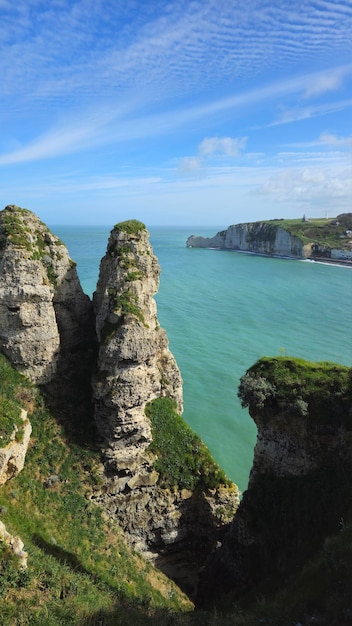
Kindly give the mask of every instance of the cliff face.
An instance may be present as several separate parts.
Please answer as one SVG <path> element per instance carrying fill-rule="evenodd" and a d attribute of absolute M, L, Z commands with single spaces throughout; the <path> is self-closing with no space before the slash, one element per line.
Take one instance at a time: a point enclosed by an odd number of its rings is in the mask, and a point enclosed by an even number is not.
<path fill-rule="evenodd" d="M 149 470 L 150 462 L 145 457 L 145 452 L 151 442 L 151 429 L 145 414 L 146 403 L 155 398 L 166 395 L 175 398 L 180 413 L 182 410 L 182 379 L 174 358 L 169 349 L 165 331 L 158 324 L 156 306 L 153 296 L 157 293 L 160 270 L 157 260 L 153 253 L 145 227 L 141 223 L 130 222 L 116 226 L 111 233 L 106 254 L 101 262 L 99 279 L 94 297 L 94 307 L 96 318 L 96 330 L 100 346 L 96 373 L 93 380 L 96 422 L 106 444 L 105 453 L 110 471 L 116 472 L 116 484 L 122 492 L 127 483 L 153 483 L 157 479 Z M 128 227 L 132 223 L 136 228 L 135 232 L 128 232 Z"/>
<path fill-rule="evenodd" d="M 269 255 L 300 258 L 307 258 L 310 254 L 311 250 L 311 246 L 304 246 L 303 242 L 297 237 L 291 235 L 285 230 L 279 227 L 260 222 L 247 223 L 229 226 L 227 230 L 221 231 L 212 238 L 197 237 L 193 236 L 189 237 L 186 243 L 187 247 L 192 247 L 217 248 L 230 249 Z"/>
<path fill-rule="evenodd" d="M 225 230 L 218 232 L 214 237 L 208 238 L 191 235 L 186 242 L 187 247 L 213 248 L 244 251 L 264 255 L 292 258 L 317 260 L 344 263 L 350 265 L 352 260 L 352 214 L 342 214 L 333 219 L 293 220 L 273 220 L 262 222 L 244 223 L 230 226 Z"/>
<path fill-rule="evenodd" d="M 161 568 L 189 589 L 194 585 L 198 570 L 233 516 L 239 502 L 238 490 L 221 471 L 202 442 L 182 420 L 182 379 L 174 358 L 169 349 L 165 331 L 159 327 L 154 296 L 158 289 L 160 269 L 151 247 L 145 226 L 136 220 L 120 223 L 112 230 L 105 255 L 101 262 L 99 279 L 92 303 L 82 292 L 74 263 L 70 259 L 66 247 L 32 212 L 10 205 L 0 212 L 0 348 L 13 366 L 34 382 L 43 384 L 47 403 L 60 418 L 64 415 L 69 429 L 78 433 L 91 428 L 89 421 L 93 399 L 95 422 L 99 432 L 104 465 L 102 487 L 97 485 L 93 497 L 125 529 L 127 540 L 140 551 L 156 560 Z"/>
<path fill-rule="evenodd" d="M 189 588 L 194 584 L 194 574 L 217 540 L 220 527 L 232 517 L 239 501 L 238 489 L 228 481 L 216 480 L 213 488 L 183 488 L 180 480 L 167 485 L 162 480 L 156 464 L 158 456 L 153 439 L 151 419 L 146 414 L 147 405 L 154 399 L 172 399 L 178 412 L 182 412 L 182 379 L 174 358 L 169 349 L 165 331 L 159 327 L 154 296 L 158 288 L 160 269 L 149 242 L 149 235 L 143 224 L 134 220 L 117 224 L 111 233 L 105 257 L 101 261 L 99 281 L 94 296 L 94 304 L 99 350 L 96 372 L 93 378 L 93 394 L 95 405 L 95 419 L 103 440 L 106 480 L 105 486 L 95 497 L 113 517 L 117 517 L 133 546 L 146 555 L 158 559 L 159 566 Z M 173 410 L 165 414 L 165 421 L 171 421 Z M 170 426 L 170 447 L 173 434 Z M 221 512 L 225 507 L 227 512 L 224 517 Z"/>
<path fill-rule="evenodd" d="M 15 206 L 7 206 L 0 214 L 0 350 L 7 356 L 14 367 L 25 374 L 34 383 L 45 383 L 52 379 L 57 369 L 60 358 L 74 350 L 77 345 L 91 337 L 93 332 L 91 303 L 88 297 L 83 294 L 74 264 L 70 259 L 66 247 L 33 213 Z"/>
<path fill-rule="evenodd" d="M 294 359 L 263 359 L 253 366 L 242 379 L 239 392 L 243 405 L 247 407 L 258 428 L 258 436 L 249 483 L 238 511 L 221 547 L 213 554 L 204 573 L 200 589 L 201 602 L 221 601 L 222 594 L 229 594 L 233 600 L 249 590 L 258 589 L 258 593 L 273 589 L 288 576 L 298 570 L 321 545 L 326 536 L 338 530 L 342 520 L 347 519 L 352 511 L 350 480 L 352 468 L 352 372 L 347 368 L 326 363 L 314 364 Z"/>

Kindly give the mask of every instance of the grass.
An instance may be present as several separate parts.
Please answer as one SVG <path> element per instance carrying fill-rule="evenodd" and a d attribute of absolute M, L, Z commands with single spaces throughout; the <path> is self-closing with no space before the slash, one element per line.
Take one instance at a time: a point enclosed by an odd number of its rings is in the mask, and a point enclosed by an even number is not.
<path fill-rule="evenodd" d="M 167 397 L 155 399 L 146 406 L 146 413 L 151 422 L 153 439 L 150 449 L 157 457 L 155 468 L 160 474 L 160 484 L 167 487 L 179 487 L 193 490 L 198 487 L 205 490 L 215 488 L 220 484 L 231 486 L 231 482 L 212 457 L 208 449 L 202 441 L 191 429 L 177 412 L 175 400 Z"/>
<path fill-rule="evenodd" d="M 352 368 L 328 362 L 312 362 L 301 359 L 281 356 L 273 358 L 265 357 L 256 362 L 241 379 L 238 395 L 243 406 L 247 406 L 254 411 L 262 409 L 266 405 L 273 408 L 275 405 L 285 416 L 290 413 L 322 423 L 327 422 L 333 423 L 336 427 L 343 424 L 352 427 L 352 417 L 350 409 L 352 402 Z"/>
<path fill-rule="evenodd" d="M 138 304 L 138 300 L 137 296 L 130 291 L 125 291 L 118 294 L 115 289 L 109 289 L 109 295 L 112 303 L 113 311 L 119 315 L 121 320 L 121 324 L 123 324 L 126 316 L 131 315 L 135 316 L 138 320 L 145 324 L 144 316 Z"/>
<path fill-rule="evenodd" d="M 51 264 L 43 262 L 43 258 L 48 255 L 48 246 L 44 239 L 44 232 L 50 232 L 44 224 L 38 221 L 36 217 L 29 211 L 13 205 L 10 205 L 0 212 L 0 219 L 6 236 L 6 240 L 12 244 L 15 248 L 19 248 L 26 250 L 27 258 L 34 261 L 38 260 L 41 261 L 46 272 L 48 280 L 53 286 L 57 286 L 57 277 Z M 35 219 L 34 228 L 28 225 L 31 219 Z M 58 246 L 63 245 L 61 241 L 59 240 L 55 242 Z M 58 259 L 61 257 L 58 251 L 54 256 Z"/>
<path fill-rule="evenodd" d="M 21 409 L 31 407 L 32 401 L 32 386 L 27 380 L 12 368 L 4 356 L 0 353 L 0 447 L 5 447 L 10 441 L 15 430 L 17 430 L 16 439 L 19 440 L 24 423 L 21 417 Z"/>
<path fill-rule="evenodd" d="M 302 219 L 283 219 L 269 220 L 263 223 L 271 227 L 280 227 L 287 231 L 293 236 L 295 236 L 302 240 L 304 244 L 313 243 L 318 243 L 322 246 L 330 248 L 344 248 L 352 240 L 341 238 L 345 233 L 346 229 L 350 229 L 349 222 L 342 219 L 338 226 L 333 223 L 340 220 L 319 218 L 319 219 L 312 219 L 307 222 L 303 222 Z"/>
<path fill-rule="evenodd" d="M 322 626 L 337 626 L 350 624 L 351 610 L 352 546 L 352 527 L 348 519 L 341 521 L 339 532 L 327 539 L 318 554 L 288 581 L 283 581 L 277 593 L 244 598 L 240 603 L 224 605 L 207 611 L 195 611 L 176 586 L 127 547 L 120 529 L 90 499 L 101 482 L 100 455 L 93 445 L 74 443 L 54 414 L 49 411 L 40 392 L 9 366 L 5 358 L 0 354 L 0 392 L 21 398 L 21 404 L 30 411 L 33 433 L 24 470 L 0 489 L 0 516 L 8 531 L 21 537 L 28 553 L 28 570 L 24 575 L 19 572 L 12 558 L 0 544 L 1 625 L 6 626 L 32 625 L 37 626 L 77 625 L 82 626 L 207 626 L 290 626 L 299 622 L 304 626 L 315 622 Z M 188 429 L 176 412 L 174 403 L 165 398 L 154 401 L 148 410 L 156 429 L 161 431 L 158 452 L 170 457 L 176 439 L 184 442 L 183 463 L 189 461 L 191 453 L 199 453 L 198 447 L 201 443 Z M 276 382 L 288 376 L 287 368 L 280 367 L 274 375 Z M 317 381 L 313 366 L 310 370 L 310 385 L 315 388 Z M 174 456 L 176 474 L 184 471 Z M 270 361 L 264 359 L 264 367 L 270 372 Z M 332 493 L 329 480 L 325 486 L 326 493 Z M 306 367 L 305 362 L 295 364 L 295 368 Z M 202 464 L 202 449 L 196 465 Z M 267 485 L 265 492 L 270 493 L 273 486 Z M 187 470 L 183 477 L 188 485 Z M 205 467 L 209 461 L 205 454 Z M 297 497 L 303 498 L 301 489 Z"/>
<path fill-rule="evenodd" d="M 0 504 L 1 518 L 10 533 L 20 536 L 28 553 L 28 568 L 25 580 L 18 578 L 8 555 L 2 549 L 2 568 L 0 572 L 0 585 L 4 590 L 1 602 L 1 626 L 20 624 L 57 624 L 100 623 L 95 616 L 101 611 L 112 619 L 103 623 L 138 624 L 136 615 L 143 616 L 146 624 L 156 612 L 167 613 L 193 608 L 175 585 L 127 547 L 122 532 L 114 521 L 107 518 L 103 511 L 89 500 L 101 483 L 101 465 L 98 451 L 88 446 L 81 446 L 68 439 L 63 428 L 48 410 L 42 396 L 36 388 L 29 385 L 32 410 L 30 418 L 33 431 L 24 469 L 17 478 L 6 483 L 0 491 Z M 0 390 L 28 387 L 24 378 L 10 367 L 4 357 L 0 355 L 1 371 Z"/>
<path fill-rule="evenodd" d="M 128 233 L 127 234 L 133 235 L 140 231 L 145 231 L 146 227 L 142 222 L 135 219 L 130 219 L 132 220 L 123 221 L 116 224 L 113 229 L 115 231 Z"/>

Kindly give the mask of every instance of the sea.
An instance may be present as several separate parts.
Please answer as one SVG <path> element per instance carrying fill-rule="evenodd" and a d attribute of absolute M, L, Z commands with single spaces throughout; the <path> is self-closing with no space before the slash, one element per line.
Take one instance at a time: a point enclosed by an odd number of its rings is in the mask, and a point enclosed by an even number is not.
<path fill-rule="evenodd" d="M 242 491 L 246 490 L 256 439 L 256 427 L 247 410 L 242 408 L 237 393 L 240 378 L 255 361 L 263 356 L 293 356 L 315 361 L 329 361 L 352 366 L 352 268 L 313 262 L 266 257 L 233 251 L 187 248 L 186 241 L 189 235 L 212 236 L 225 227 L 166 227 L 149 227 L 151 245 L 161 267 L 160 289 L 156 297 L 159 322 L 167 333 L 171 350 L 182 373 L 184 389 L 184 419 L 202 438 L 219 464 Z M 110 227 L 76 226 L 51 226 L 51 230 L 63 240 L 75 262 L 83 289 L 91 297 L 95 289 L 99 271 L 99 263 L 106 250 Z"/>

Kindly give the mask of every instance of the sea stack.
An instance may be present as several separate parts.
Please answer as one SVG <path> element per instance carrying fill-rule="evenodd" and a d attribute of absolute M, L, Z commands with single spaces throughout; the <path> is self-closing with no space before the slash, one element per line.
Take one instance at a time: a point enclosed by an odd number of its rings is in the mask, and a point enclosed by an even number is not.
<path fill-rule="evenodd" d="M 143 223 L 136 220 L 118 223 L 112 230 L 105 255 L 101 262 L 99 281 L 93 298 L 99 349 L 96 371 L 93 380 L 93 397 L 95 404 L 95 419 L 103 441 L 103 453 L 105 461 L 105 486 L 94 496 L 113 517 L 118 519 L 132 545 L 146 556 L 156 561 L 160 567 L 191 593 L 196 583 L 197 572 L 233 516 L 239 502 L 238 488 L 227 479 L 201 441 L 182 420 L 182 379 L 175 360 L 169 349 L 166 333 L 159 325 L 154 297 L 159 285 L 160 267 L 149 242 L 149 234 Z M 157 440 L 164 429 L 168 431 L 166 450 L 158 449 Z M 163 414 L 158 428 L 154 432 L 151 414 L 155 409 Z"/>
<path fill-rule="evenodd" d="M 100 273 L 96 291 L 93 298 L 99 349 L 97 368 L 93 381 L 96 423 L 105 442 L 104 451 L 109 471 L 114 473 L 117 487 L 123 491 L 127 485 L 148 484 L 155 482 L 155 472 L 151 471 L 150 458 L 144 454 L 151 442 L 151 428 L 145 414 L 146 403 L 158 397 L 167 396 L 175 399 L 178 411 L 182 413 L 182 379 L 175 360 L 169 349 L 165 331 L 159 326 L 154 296 L 158 289 L 160 268 L 149 241 L 149 234 L 144 225 L 135 219 L 115 225 L 110 235 L 106 253 L 100 264 Z"/>

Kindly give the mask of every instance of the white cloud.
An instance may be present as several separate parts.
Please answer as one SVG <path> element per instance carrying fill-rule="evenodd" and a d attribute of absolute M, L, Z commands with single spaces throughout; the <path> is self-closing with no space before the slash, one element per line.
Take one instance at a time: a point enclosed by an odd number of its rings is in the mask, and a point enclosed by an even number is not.
<path fill-rule="evenodd" d="M 314 97 L 319 96 L 324 93 L 331 91 L 334 91 L 340 88 L 341 86 L 344 74 L 343 71 L 331 71 L 322 74 L 316 77 L 307 87 L 303 96 L 308 99 Z"/>
<path fill-rule="evenodd" d="M 335 147 L 352 147 L 352 135 L 345 137 L 339 137 L 333 134 L 327 133 L 329 132 L 325 132 L 320 135 L 320 143 L 324 145 Z"/>
<path fill-rule="evenodd" d="M 322 211 L 333 206 L 337 214 L 344 209 L 350 207 L 352 192 L 352 182 L 351 171 L 347 169 L 339 171 L 329 168 L 290 168 L 283 170 L 267 179 L 265 183 L 256 190 L 257 193 L 270 196 L 275 202 L 294 203 L 302 206 L 314 206 L 320 204 Z"/>
<path fill-rule="evenodd" d="M 224 137 L 209 137 L 211 138 L 206 138 L 200 143 L 199 148 L 199 153 L 204 156 L 208 156 L 214 154 L 223 154 L 227 156 L 235 157 L 239 156 L 241 150 L 245 148 L 247 140 L 247 137 L 238 138 Z"/>
<path fill-rule="evenodd" d="M 352 107 L 352 100 L 350 99 L 324 103 L 313 105 L 289 107 L 280 107 L 280 113 L 278 118 L 266 125 L 268 127 L 272 127 L 280 125 L 292 123 L 294 122 L 339 112 Z"/>
<path fill-rule="evenodd" d="M 179 173 L 188 175 L 204 173 L 205 167 L 212 156 L 236 158 L 240 155 L 242 149 L 244 149 L 247 141 L 247 137 L 238 138 L 226 137 L 207 137 L 198 146 L 198 156 L 188 156 L 183 158 L 179 161 L 178 168 Z"/>
<path fill-rule="evenodd" d="M 190 175 L 196 174 L 200 172 L 202 168 L 202 161 L 200 157 L 185 157 L 180 160 L 178 167 L 178 171 L 182 174 L 187 175 L 192 174 Z"/>

